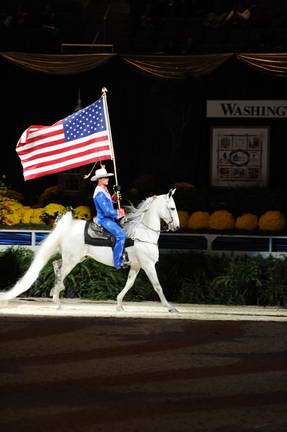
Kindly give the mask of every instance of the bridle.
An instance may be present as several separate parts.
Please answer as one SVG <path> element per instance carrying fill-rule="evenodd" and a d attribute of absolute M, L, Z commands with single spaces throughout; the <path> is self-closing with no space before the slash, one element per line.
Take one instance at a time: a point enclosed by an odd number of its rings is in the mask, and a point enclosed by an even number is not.
<path fill-rule="evenodd" d="M 167 227 L 166 229 L 162 229 L 162 232 L 167 232 L 171 230 L 171 226 L 173 223 L 172 209 L 173 210 L 175 210 L 175 208 L 170 209 L 169 207 L 167 208 L 169 213 L 170 218 L 171 219 L 167 222 L 164 223 L 168 226 Z"/>
<path fill-rule="evenodd" d="M 152 228 L 147 225 L 142 221 L 141 222 L 142 226 L 143 225 L 150 230 L 158 234 L 160 234 L 162 232 L 167 232 L 171 230 L 171 226 L 173 222 L 173 219 L 171 210 L 175 210 L 175 208 L 170 209 L 169 207 L 167 208 L 169 213 L 170 219 L 167 223 L 166 221 L 165 223 L 167 227 L 160 230 L 156 230 Z"/>
<path fill-rule="evenodd" d="M 146 228 L 155 233 L 159 236 L 161 232 L 167 232 L 171 230 L 171 226 L 173 222 L 173 220 L 172 211 L 176 209 L 175 208 L 171 208 L 171 210 L 168 206 L 167 209 L 169 213 L 170 218 L 168 222 L 165 222 L 165 223 L 167 227 L 166 229 L 158 230 L 154 230 L 156 229 L 152 228 L 145 223 L 141 219 L 140 224 L 142 225 Z M 153 245 L 157 246 L 157 242 L 153 242 L 145 240 L 137 239 L 139 238 L 134 238 L 134 240 L 139 242 L 152 244 Z M 149 207 L 145 210 L 144 214 L 145 213 L 149 210 L 150 206 L 149 204 Z"/>
<path fill-rule="evenodd" d="M 150 227 L 143 222 L 141 220 L 141 224 L 147 228 L 148 229 L 154 232 L 159 235 L 160 235 L 161 232 L 167 232 L 171 230 L 170 225 L 172 224 L 173 220 L 172 215 L 168 223 L 166 223 L 167 227 L 166 229 L 158 230 L 156 230 Z M 152 242 L 135 238 L 134 240 L 139 242 L 152 244 L 156 246 L 157 246 L 157 242 Z M 169 209 L 170 214 L 171 216 L 171 211 Z"/>

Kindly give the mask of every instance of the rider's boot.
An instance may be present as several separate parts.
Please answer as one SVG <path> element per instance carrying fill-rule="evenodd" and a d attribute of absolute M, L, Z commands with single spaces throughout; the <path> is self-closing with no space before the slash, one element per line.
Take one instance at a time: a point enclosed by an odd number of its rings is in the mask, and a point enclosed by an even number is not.
<path fill-rule="evenodd" d="M 125 250 L 123 253 L 123 262 L 121 266 L 121 268 L 128 268 L 130 265 L 129 256 L 128 258 L 128 254 Z"/>

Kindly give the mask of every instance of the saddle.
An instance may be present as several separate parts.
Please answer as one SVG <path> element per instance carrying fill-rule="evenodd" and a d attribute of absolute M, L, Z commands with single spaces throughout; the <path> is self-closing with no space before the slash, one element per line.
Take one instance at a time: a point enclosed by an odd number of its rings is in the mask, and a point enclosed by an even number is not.
<path fill-rule="evenodd" d="M 92 221 L 87 221 L 85 225 L 84 235 L 85 243 L 91 245 L 96 246 L 111 247 L 113 248 L 115 244 L 115 239 L 113 235 L 108 231 L 101 226 Z M 133 246 L 135 240 L 129 239 L 131 238 L 126 238 L 125 247 Z"/>

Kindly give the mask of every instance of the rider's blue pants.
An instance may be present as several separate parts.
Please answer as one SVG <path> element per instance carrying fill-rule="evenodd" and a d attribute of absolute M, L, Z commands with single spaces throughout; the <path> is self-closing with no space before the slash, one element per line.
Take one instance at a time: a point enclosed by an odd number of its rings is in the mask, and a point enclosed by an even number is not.
<path fill-rule="evenodd" d="M 108 218 L 104 218 L 102 219 L 101 220 L 101 225 L 108 231 L 112 233 L 115 238 L 115 244 L 113 249 L 113 253 L 114 265 L 117 269 L 121 267 L 123 260 L 122 255 L 123 253 L 126 236 L 125 230 L 118 225 L 117 223 L 112 220 Z"/>

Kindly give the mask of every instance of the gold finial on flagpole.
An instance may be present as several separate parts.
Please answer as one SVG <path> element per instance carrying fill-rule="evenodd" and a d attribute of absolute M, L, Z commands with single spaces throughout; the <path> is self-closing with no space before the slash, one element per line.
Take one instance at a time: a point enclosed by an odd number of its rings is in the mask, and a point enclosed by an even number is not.
<path fill-rule="evenodd" d="M 108 92 L 106 87 L 103 87 L 102 90 L 102 96 L 106 96 L 107 91 Z"/>
<path fill-rule="evenodd" d="M 78 90 L 78 99 L 77 104 L 73 112 L 76 112 L 82 109 L 82 105 L 81 94 L 80 87 Z"/>

